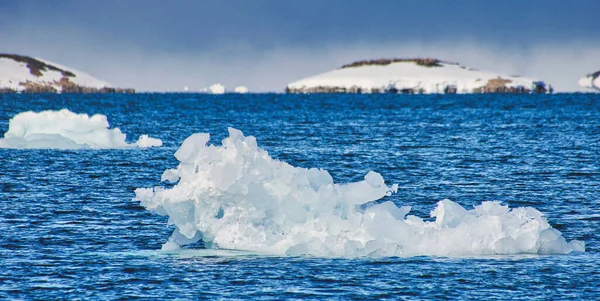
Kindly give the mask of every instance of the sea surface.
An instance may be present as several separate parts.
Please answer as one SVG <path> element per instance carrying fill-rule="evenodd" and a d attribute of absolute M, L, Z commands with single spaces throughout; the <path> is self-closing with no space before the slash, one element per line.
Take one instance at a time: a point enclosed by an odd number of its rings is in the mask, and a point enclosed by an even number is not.
<path fill-rule="evenodd" d="M 144 149 L 85 150 L 30 150 L 0 149 L 0 300 L 51 300 L 176 299 L 181 300 L 220 299 L 309 299 L 472 300 L 600 300 L 600 94 L 510 95 L 296 95 L 269 94 L 226 95 L 178 94 L 138 94 L 134 95 L 0 95 L 0 134 L 8 130 L 9 119 L 20 112 L 67 109 L 79 113 L 106 115 L 111 126 L 120 128 L 132 141 L 143 133 L 162 140 L 163 147 Z M 146 210 L 134 198 L 136 188 L 158 186 L 162 172 L 179 164 L 173 155 L 186 137 L 199 132 L 211 133 L 211 143 L 220 144 L 230 126 L 256 137 L 259 145 L 273 157 L 296 166 L 328 169 L 337 184 L 362 180 L 367 171 L 378 171 L 389 184 L 397 183 L 400 191 L 389 198 L 398 205 L 412 205 L 412 214 L 427 218 L 437 201 L 448 198 L 467 208 L 493 199 L 511 207 L 531 206 L 544 213 L 550 224 L 569 240 L 583 240 L 587 251 L 565 255 L 529 255 L 466 257 L 406 257 L 321 258 L 310 256 L 267 256 L 236 250 L 205 249 L 198 244 L 176 252 L 160 251 L 173 230 L 165 217 Z"/>

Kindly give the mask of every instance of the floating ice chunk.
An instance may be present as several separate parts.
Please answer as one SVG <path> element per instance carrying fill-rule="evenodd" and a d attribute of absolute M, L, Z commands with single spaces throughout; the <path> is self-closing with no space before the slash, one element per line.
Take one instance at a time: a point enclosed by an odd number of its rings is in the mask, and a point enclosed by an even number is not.
<path fill-rule="evenodd" d="M 435 221 L 437 225 L 441 227 L 445 226 L 453 228 L 459 225 L 461 221 L 463 221 L 467 211 L 462 207 L 458 204 L 447 199 L 438 202 L 437 206 L 431 213 L 431 217 L 435 217 L 437 219 Z"/>
<path fill-rule="evenodd" d="M 307 173 L 309 183 L 314 190 L 318 190 L 321 186 L 333 185 L 333 179 L 329 173 L 326 170 L 314 168 L 312 168 L 308 170 L 308 175 Z"/>
<path fill-rule="evenodd" d="M 229 136 L 223 140 L 221 146 L 208 145 L 209 134 L 194 134 L 185 140 L 175 155 L 180 162 L 176 169 L 168 169 L 162 174 L 161 180 L 178 181 L 170 190 L 162 187 L 136 189 L 136 199 L 148 209 L 169 217 L 169 223 L 175 225 L 175 230 L 162 249 L 170 250 L 200 240 L 212 247 L 285 255 L 344 256 L 410 256 L 425 255 L 448 256 L 511 254 L 565 254 L 573 251 L 584 252 L 584 242 L 575 241 L 567 242 L 559 231 L 552 228 L 537 209 L 527 207 L 511 209 L 497 202 L 484 202 L 469 211 L 451 200 L 441 200 L 430 214 L 436 221 L 425 221 L 419 217 L 409 214 L 411 206 L 398 206 L 391 201 L 382 199 L 397 190 L 397 185 L 387 186 L 382 176 L 375 172 L 366 173 L 363 181 L 337 185 L 326 170 L 313 168 L 309 169 L 295 167 L 272 158 L 258 146 L 254 137 L 245 137 L 240 130 L 229 128 Z"/>
<path fill-rule="evenodd" d="M 572 250 L 574 252 L 585 252 L 585 242 L 576 240 L 573 240 L 569 242 L 569 246 Z"/>
<path fill-rule="evenodd" d="M 481 215 L 501 215 L 506 214 L 510 211 L 509 210 L 508 206 L 504 206 L 499 203 L 500 202 L 488 201 L 490 202 L 485 202 L 475 208 L 475 212 Z M 539 213 L 540 215 L 541 217 L 541 213 Z"/>
<path fill-rule="evenodd" d="M 411 208 L 410 206 L 397 207 L 394 203 L 390 201 L 385 202 L 368 207 L 365 211 L 367 213 L 387 212 L 394 218 L 397 220 L 403 220 L 408 213 L 410 212 Z"/>
<path fill-rule="evenodd" d="M 139 147 L 144 148 L 153 147 L 157 147 L 162 146 L 162 141 L 159 139 L 149 137 L 148 135 L 144 134 L 145 135 L 141 135 L 137 142 L 135 144 Z"/>
<path fill-rule="evenodd" d="M 210 137 L 209 134 L 193 134 L 184 140 L 184 141 L 180 148 L 176 151 L 175 156 L 179 161 L 183 163 L 192 164 L 195 156 L 198 156 L 199 151 L 204 148 Z"/>
<path fill-rule="evenodd" d="M 190 237 L 187 237 L 183 235 L 178 231 L 177 230 L 172 233 L 172 235 L 167 242 L 162 245 L 161 250 L 166 251 L 172 251 L 180 249 L 180 246 L 183 245 L 194 243 L 198 241 L 202 238 L 201 234 L 197 231 L 194 236 Z"/>
<path fill-rule="evenodd" d="M 212 85 L 208 88 L 208 91 L 212 94 L 224 94 L 225 92 L 225 87 L 219 83 L 216 83 Z"/>
<path fill-rule="evenodd" d="M 382 176 L 380 174 L 370 170 L 364 178 L 367 183 L 372 187 L 381 187 L 383 184 L 384 186 L 384 180 Z"/>
<path fill-rule="evenodd" d="M 247 87 L 243 86 L 237 86 L 236 88 L 235 86 L 235 90 L 234 88 L 235 93 L 244 94 L 249 92 L 247 91 L 249 91 Z"/>
<path fill-rule="evenodd" d="M 86 114 L 77 114 L 65 109 L 58 111 L 43 111 L 38 113 L 30 111 L 17 114 L 9 121 L 9 129 L 4 135 L 4 139 L 0 139 L 0 148 L 41 148 L 64 149 L 100 148 L 105 149 L 113 148 L 148 147 L 163 145 L 161 140 L 142 135 L 136 144 L 129 144 L 125 141 L 126 135 L 117 128 L 109 129 L 109 124 L 105 115 L 96 114 L 90 117 Z"/>
<path fill-rule="evenodd" d="M 161 181 L 167 181 L 173 183 L 177 182 L 180 178 L 178 174 L 177 170 L 173 169 L 168 169 L 164 171 L 161 177 Z"/>

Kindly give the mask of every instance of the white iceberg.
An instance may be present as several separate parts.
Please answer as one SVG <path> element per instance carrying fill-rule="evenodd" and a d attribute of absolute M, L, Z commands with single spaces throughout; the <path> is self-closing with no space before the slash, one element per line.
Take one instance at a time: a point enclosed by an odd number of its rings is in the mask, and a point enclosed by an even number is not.
<path fill-rule="evenodd" d="M 159 139 L 150 137 L 146 134 L 144 134 L 139 137 L 138 141 L 135 142 L 135 145 L 141 148 L 158 147 L 162 146 L 162 141 Z"/>
<path fill-rule="evenodd" d="M 244 94 L 249 92 L 248 88 L 244 86 L 237 86 L 238 87 L 235 87 L 234 91 L 236 92 L 234 93 Z"/>
<path fill-rule="evenodd" d="M 219 83 L 218 83 L 211 85 L 208 89 L 208 91 L 212 94 L 224 94 L 225 92 L 225 87 Z"/>
<path fill-rule="evenodd" d="M 130 144 L 126 142 L 126 135 L 117 128 L 109 129 L 109 124 L 105 115 L 97 114 L 90 117 L 86 114 L 77 114 L 65 109 L 58 111 L 47 110 L 38 113 L 30 111 L 17 114 L 9 121 L 9 129 L 4 135 L 4 139 L 0 139 L 0 148 L 9 148 L 28 149 L 32 148 L 69 149 L 78 149 L 87 148 L 102 149 L 162 146 L 161 139 L 152 138 L 142 134 L 136 143 Z"/>
<path fill-rule="evenodd" d="M 282 255 L 349 256 L 414 256 L 418 255 L 453 256 L 506 254 L 564 254 L 574 251 L 585 251 L 584 243 L 579 241 L 567 242 L 560 232 L 552 228 L 538 210 L 528 207 L 511 209 L 496 202 L 487 202 L 468 210 L 449 200 L 441 200 L 431 214 L 433 222 L 408 214 L 411 206 L 400 206 L 381 199 L 397 191 L 397 185 L 387 186 L 379 173 L 369 172 L 362 181 L 346 184 L 336 184 L 326 170 L 298 168 L 272 158 L 258 146 L 255 137 L 246 137 L 238 130 L 230 128 L 228 137 L 222 141 L 222 146 L 208 145 L 210 134 L 194 134 L 187 138 L 175 154 L 180 163 L 175 169 L 167 169 L 161 180 L 178 183 L 170 189 L 162 187 L 136 189 L 136 198 L 147 209 L 169 217 L 169 223 L 177 227 L 162 249 L 171 250 L 201 240 L 209 247 Z"/>

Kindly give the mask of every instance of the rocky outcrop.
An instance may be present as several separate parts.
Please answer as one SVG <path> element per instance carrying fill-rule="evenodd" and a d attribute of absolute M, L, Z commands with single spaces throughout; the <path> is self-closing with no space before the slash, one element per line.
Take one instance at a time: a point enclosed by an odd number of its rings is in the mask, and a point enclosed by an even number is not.
<path fill-rule="evenodd" d="M 511 86 L 512 81 L 510 80 L 499 77 L 495 79 L 489 79 L 484 86 L 473 89 L 473 93 L 511 93 L 515 94 L 530 93 L 532 92 L 532 88 L 523 86 L 524 85 Z M 545 85 L 542 92 L 542 87 L 537 93 L 545 93 Z"/>
<path fill-rule="evenodd" d="M 600 91 L 600 71 L 598 71 L 587 75 L 583 77 L 579 80 L 579 85 L 582 87 L 596 90 Z"/>
<path fill-rule="evenodd" d="M 0 54 L 0 93 L 135 93 L 135 90 L 130 88 L 119 88 L 113 87 L 106 83 L 81 72 L 77 72 L 39 59 L 21 55 L 13 54 Z"/>
<path fill-rule="evenodd" d="M 0 58 L 4 58 L 11 59 L 16 62 L 24 63 L 29 70 L 32 75 L 39 77 L 43 76 L 43 72 L 51 70 L 59 72 L 65 77 L 75 77 L 76 75 L 72 72 L 65 70 L 49 64 L 40 60 L 25 56 L 13 54 L 0 54 Z"/>
<path fill-rule="evenodd" d="M 387 59 L 367 60 L 357 61 L 347 65 L 343 65 L 340 69 L 357 67 L 366 66 L 383 66 L 388 65 L 393 63 L 404 62 L 414 63 L 417 65 L 425 67 L 442 67 L 441 63 L 453 64 L 452 63 L 444 62 L 437 59 L 431 58 L 395 58 L 393 59 Z"/>
<path fill-rule="evenodd" d="M 342 87 L 317 86 L 316 87 L 312 87 L 304 89 L 301 89 L 286 87 L 285 93 L 354 93 L 358 94 L 363 93 L 362 89 L 357 86 L 353 86 L 348 88 Z M 380 93 L 380 91 L 370 91 L 373 93 Z"/>

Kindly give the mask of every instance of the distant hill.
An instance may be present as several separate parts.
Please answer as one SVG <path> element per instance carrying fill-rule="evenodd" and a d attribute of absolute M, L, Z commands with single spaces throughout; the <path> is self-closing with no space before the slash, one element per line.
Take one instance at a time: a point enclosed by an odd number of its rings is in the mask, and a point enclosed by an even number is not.
<path fill-rule="evenodd" d="M 432 58 L 397 58 L 359 61 L 345 65 L 338 69 L 296 81 L 287 85 L 286 92 L 291 93 L 404 93 L 409 94 L 418 93 L 545 93 L 553 90 L 542 81 L 516 76 L 511 76 L 464 67 L 456 63 L 448 62 Z"/>
<path fill-rule="evenodd" d="M 73 70 L 63 66 L 36 58 L 14 54 L 4 54 L 0 53 L 0 93 L 135 93 L 134 89 L 115 88 L 106 82 L 97 79 L 85 73 Z"/>
<path fill-rule="evenodd" d="M 600 90 L 600 71 L 598 71 L 587 75 L 583 77 L 579 80 L 579 85 L 586 88 L 592 88 L 590 89 Z"/>

